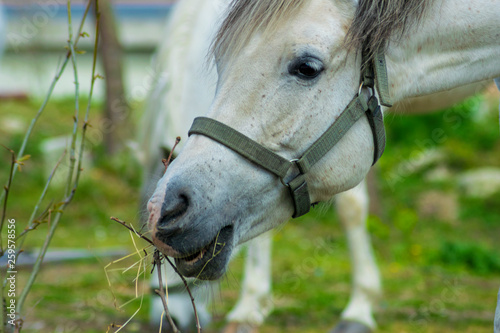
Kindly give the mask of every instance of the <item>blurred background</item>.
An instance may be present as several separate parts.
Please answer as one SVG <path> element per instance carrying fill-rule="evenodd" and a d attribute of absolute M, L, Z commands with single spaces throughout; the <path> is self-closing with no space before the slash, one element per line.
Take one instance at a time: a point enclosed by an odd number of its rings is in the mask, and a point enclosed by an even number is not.
<path fill-rule="evenodd" d="M 403 112 L 386 115 L 387 149 L 370 178 L 371 211 L 368 223 L 383 279 L 384 296 L 376 315 L 381 332 L 491 332 L 497 292 L 500 285 L 500 148 L 498 114 L 499 93 L 493 85 L 488 85 L 466 101 L 436 113 L 411 116 Z M 111 323 L 122 324 L 140 308 L 125 332 L 148 332 L 149 283 L 147 277 L 134 283 L 140 265 L 122 274 L 122 270 L 139 261 L 139 254 L 118 262 L 114 261 L 136 251 L 130 233 L 108 218 L 114 215 L 139 227 L 140 220 L 141 165 L 136 157 L 135 132 L 156 71 L 150 62 L 157 46 L 168 37 L 164 33 L 166 20 L 175 3 L 171 1 L 146 1 L 116 0 L 106 12 L 108 1 L 102 1 L 102 28 L 97 71 L 103 78 L 96 81 L 80 184 L 72 202 L 65 211 L 50 247 L 55 262 L 45 262 L 25 305 L 25 332 L 105 332 Z M 347 302 L 350 291 L 350 266 L 346 242 L 333 208 L 321 205 L 310 214 L 293 221 L 274 233 L 273 256 L 274 311 L 260 332 L 322 332 L 333 326 Z M 0 63 L 0 143 L 17 152 L 29 125 L 46 96 L 58 68 L 65 58 L 68 35 L 66 1 L 4 0 L 3 53 Z M 72 130 L 75 105 L 74 77 L 69 64 L 56 86 L 46 109 L 31 134 L 25 153 L 30 154 L 11 186 L 6 216 L 15 220 L 18 234 L 23 231 L 51 171 L 68 144 Z M 237 300 L 244 258 L 241 254 L 232 263 L 228 274 L 213 293 L 214 301 L 210 308 L 215 322 L 203 331 L 216 331 L 224 325 L 224 316 Z M 79 42 L 77 59 L 80 88 L 80 109 L 85 111 L 90 87 L 95 22 L 92 9 L 83 30 L 89 34 Z M 40 209 L 53 209 L 66 183 L 69 161 L 64 158 Z M 45 214 L 36 230 L 28 234 L 24 248 L 35 253 L 42 246 L 50 224 L 50 215 Z M 0 181 L 6 183 L 10 170 L 10 153 L 1 148 Z M 75 32 L 85 9 L 86 1 L 72 1 L 72 19 Z M 28 258 L 25 267 L 19 269 L 18 286 L 25 284 L 31 270 Z M 119 309 L 115 308 L 133 299 L 137 299 Z M 138 249 L 146 246 L 138 241 Z"/>

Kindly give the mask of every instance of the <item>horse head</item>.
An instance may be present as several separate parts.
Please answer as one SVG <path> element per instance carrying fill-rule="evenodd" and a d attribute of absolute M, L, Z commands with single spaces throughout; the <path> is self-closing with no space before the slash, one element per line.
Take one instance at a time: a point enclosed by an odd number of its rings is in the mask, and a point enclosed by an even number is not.
<path fill-rule="evenodd" d="M 214 44 L 214 52 L 219 79 L 215 98 L 208 117 L 226 125 L 287 160 L 298 159 L 340 115 L 358 91 L 362 59 L 357 52 L 347 49 L 344 43 L 356 5 L 347 1 L 340 6 L 336 2 L 326 1 L 281 1 L 287 5 L 273 11 L 269 6 L 273 1 L 248 2 L 245 8 L 234 5 Z M 233 247 L 285 222 L 294 214 L 294 205 L 287 187 L 282 185 L 283 180 L 218 142 L 203 135 L 191 135 L 180 153 L 159 182 L 156 190 L 149 202 L 149 227 L 156 246 L 165 254 L 176 258 L 177 267 L 183 275 L 214 280 L 224 273 Z M 373 163 L 374 146 L 372 131 L 368 120 L 364 117 L 355 122 L 332 149 L 305 174 L 310 202 L 328 201 L 337 193 L 352 188 L 364 178 Z M 284 178 L 293 178 L 296 171 L 292 166 Z"/>
<path fill-rule="evenodd" d="M 383 150 L 383 128 L 378 100 L 387 102 L 389 86 L 394 102 L 410 97 L 427 94 L 499 76 L 497 32 L 491 25 L 498 20 L 493 11 L 480 11 L 475 21 L 478 29 L 472 29 L 467 24 L 470 7 L 467 1 L 460 1 L 460 8 L 452 1 L 301 0 L 238 0 L 233 2 L 213 44 L 213 50 L 218 76 L 215 98 L 206 119 L 194 122 L 189 138 L 183 149 L 159 182 L 156 190 L 149 202 L 149 226 L 155 245 L 166 255 L 176 258 L 177 267 L 182 274 L 203 279 L 216 279 L 224 273 L 234 247 L 307 211 L 310 203 L 329 200 L 336 194 L 352 188 L 360 183 Z M 426 5 L 434 6 L 424 24 L 414 24 L 423 16 Z M 450 30 L 468 32 L 450 34 Z M 442 15 L 452 10 L 455 15 Z"/>

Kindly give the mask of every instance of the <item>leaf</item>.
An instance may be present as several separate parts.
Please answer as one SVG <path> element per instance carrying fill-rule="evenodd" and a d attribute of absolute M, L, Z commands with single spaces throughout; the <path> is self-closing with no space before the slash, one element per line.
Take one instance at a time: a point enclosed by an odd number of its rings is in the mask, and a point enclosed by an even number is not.
<path fill-rule="evenodd" d="M 87 32 L 84 32 L 80 33 L 80 36 L 85 38 L 86 37 L 90 37 L 90 36 Z"/>
<path fill-rule="evenodd" d="M 24 155 L 24 156 L 17 160 L 17 164 L 18 163 L 26 161 L 31 158 L 31 155 Z"/>
<path fill-rule="evenodd" d="M 57 203 L 53 205 L 53 209 L 50 210 L 52 211 L 56 211 L 56 212 L 58 211 L 60 207 L 64 205 L 64 202 L 61 202 Z"/>

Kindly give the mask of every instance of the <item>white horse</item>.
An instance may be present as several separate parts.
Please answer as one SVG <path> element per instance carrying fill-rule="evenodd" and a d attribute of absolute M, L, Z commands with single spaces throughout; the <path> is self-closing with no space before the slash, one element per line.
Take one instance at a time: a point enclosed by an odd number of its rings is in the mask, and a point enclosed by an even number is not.
<path fill-rule="evenodd" d="M 325 119 L 335 119 L 348 99 L 348 91 L 360 81 L 353 79 L 359 71 L 357 51 L 346 52 L 342 47 L 346 28 L 354 15 L 361 17 L 366 4 L 347 1 L 312 1 L 256 1 L 252 4 L 242 1 L 243 7 L 234 6 L 216 44 L 218 58 L 217 67 L 220 75 L 216 97 L 210 115 L 236 128 L 284 156 L 291 158 L 298 156 L 325 128 Z M 202 278 L 214 278 L 223 273 L 231 247 L 281 222 L 294 210 L 288 192 L 277 186 L 275 178 L 229 149 L 197 134 L 159 183 L 159 187 L 149 204 L 151 229 L 159 247 L 168 255 L 193 257 L 176 260 L 179 268 L 189 275 L 199 276 L 199 266 L 206 266 Z M 435 7 L 445 12 L 449 5 L 460 15 L 460 9 L 448 2 L 429 2 L 427 12 L 419 24 L 410 25 L 399 41 L 393 40 L 386 49 L 392 98 L 400 101 L 410 96 L 428 93 L 497 76 L 500 70 L 498 60 L 493 56 L 499 47 L 492 42 L 494 35 L 489 29 L 494 20 L 485 13 L 474 22 L 473 30 L 481 31 L 482 41 L 475 39 L 461 41 L 462 47 L 457 51 L 457 41 L 449 42 L 451 25 L 445 19 L 437 20 Z M 380 289 L 379 274 L 374 262 L 364 224 L 367 198 L 361 183 L 352 190 L 336 197 L 341 219 L 346 228 L 353 259 L 354 287 L 350 303 L 342 317 L 374 328 L 371 310 Z M 373 154 L 373 138 L 368 123 L 360 120 L 351 128 L 334 149 L 318 162 L 306 177 L 313 202 L 326 199 L 333 194 L 354 186 L 368 170 L 369 151 Z M 210 79 L 204 82 L 181 80 L 171 87 L 174 103 L 190 103 L 181 99 L 188 99 L 202 107 L 190 108 L 193 117 L 206 111 L 215 90 L 216 74 L 199 75 Z M 179 61 L 168 72 L 172 77 L 183 68 L 203 67 L 199 57 L 188 50 L 206 50 L 215 26 L 213 22 L 202 30 L 200 45 L 192 41 L 188 29 L 183 31 L 187 49 L 171 48 L 172 52 L 179 52 Z M 173 121 L 165 121 L 166 115 L 157 114 L 156 122 L 173 126 L 164 137 L 172 136 L 167 145 L 171 145 L 178 129 L 184 137 L 185 126 Z M 194 11 L 204 6 L 220 13 L 225 3 L 202 3 L 189 0 L 184 5 Z M 191 249 L 174 242 L 177 234 L 188 237 L 195 246 Z M 445 45 L 441 52 L 454 55 L 454 63 L 437 53 L 436 45 Z M 207 245 L 220 253 L 216 257 L 204 256 Z M 469 60 L 474 74 L 468 76 L 463 67 Z M 218 221 L 203 213 L 205 209 L 211 213 L 217 208 Z M 444 33 L 428 35 L 440 23 Z M 240 201 L 237 205 L 228 197 L 230 190 Z M 361 330 L 361 326 L 350 322 L 341 325 Z M 437 78 L 448 73 L 452 77 L 439 83 Z M 472 2 L 471 9 L 481 8 L 481 2 Z M 206 216 L 203 223 L 192 215 Z M 199 27 L 204 20 L 190 22 Z M 321 116 L 303 118 L 321 112 Z M 266 202 L 274 202 L 276 206 L 267 206 Z M 317 134 L 312 128 L 323 128 Z M 420 76 L 427 72 L 428 76 L 425 80 Z M 155 226 L 160 218 L 162 227 Z M 456 25 L 452 29 L 467 29 Z M 221 249 L 218 243 L 226 243 Z M 301 110 L 305 105 L 311 109 Z"/>
<path fill-rule="evenodd" d="M 498 294 L 497 301 L 497 305 L 495 313 L 494 326 L 494 333 L 500 333 L 500 289 Z M 499 87 L 500 90 L 500 84 L 498 87 Z"/>

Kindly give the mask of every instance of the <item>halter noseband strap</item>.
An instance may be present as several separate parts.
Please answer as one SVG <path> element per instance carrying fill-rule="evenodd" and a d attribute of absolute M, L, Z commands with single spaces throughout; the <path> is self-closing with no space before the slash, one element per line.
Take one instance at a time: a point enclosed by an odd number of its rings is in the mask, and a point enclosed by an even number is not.
<path fill-rule="evenodd" d="M 347 132 L 363 115 L 367 116 L 372 131 L 374 143 L 374 154 L 373 165 L 379 159 L 385 149 L 385 132 L 380 104 L 373 92 L 373 87 L 376 86 L 382 105 L 390 106 L 385 58 L 383 53 L 375 54 L 374 61 L 365 64 L 365 68 L 361 76 L 361 86 L 360 91 L 336 120 L 305 152 L 300 158 L 291 160 L 286 159 L 230 127 L 211 118 L 199 117 L 195 119 L 188 135 L 197 134 L 208 137 L 224 145 L 256 164 L 277 176 L 284 185 L 288 187 L 293 200 L 295 210 L 292 217 L 296 218 L 309 212 L 311 204 L 307 184 L 304 176 L 311 168 L 315 164 L 333 148 Z M 299 174 L 287 183 L 285 179 L 289 171 L 293 166 L 297 167 Z M 372 94 L 368 97 L 360 92 L 362 87 L 371 88 Z"/>

